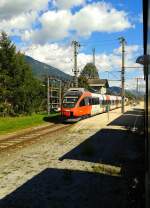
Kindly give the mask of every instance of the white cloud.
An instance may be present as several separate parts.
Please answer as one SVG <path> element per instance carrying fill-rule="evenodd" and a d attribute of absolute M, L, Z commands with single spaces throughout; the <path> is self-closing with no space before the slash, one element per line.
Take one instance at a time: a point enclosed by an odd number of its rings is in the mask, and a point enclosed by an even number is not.
<path fill-rule="evenodd" d="M 85 0 L 55 0 L 55 5 L 60 9 L 69 9 L 73 7 L 73 6 L 77 6 L 82 5 L 85 3 Z"/>
<path fill-rule="evenodd" d="M 16 1 L 10 0 L 1 0 L 0 7 L 0 19 L 9 19 L 13 17 L 21 14 L 27 12 L 35 11 L 39 11 L 44 9 L 47 8 L 48 2 L 48 0 L 33 0 L 29 2 L 30 1 L 24 0 L 14 0 Z"/>
<path fill-rule="evenodd" d="M 138 45 L 126 45 L 125 50 L 125 75 L 126 79 L 125 84 L 125 88 L 128 89 L 130 88 L 135 89 L 135 79 L 130 79 L 135 76 L 134 75 L 134 73 L 136 77 L 138 73 L 140 77 L 142 74 L 143 76 L 143 70 L 140 68 L 140 69 L 137 67 L 142 67 L 140 65 L 136 63 L 136 59 L 141 53 L 142 55 L 142 47 Z M 113 73 L 110 73 L 109 76 L 113 78 L 110 79 L 120 79 L 120 75 L 119 70 L 120 72 L 122 63 L 121 61 L 121 47 L 114 49 L 112 53 L 106 55 L 106 54 L 101 55 L 97 57 L 97 61 L 96 61 L 98 65 L 96 66 L 98 67 L 100 72 L 109 71 L 113 71 Z M 110 86 L 121 86 L 120 82 L 116 81 L 111 81 L 109 82 Z M 127 68 L 129 67 L 134 67 L 132 68 Z"/>
<path fill-rule="evenodd" d="M 38 43 L 42 44 L 46 43 L 50 41 L 55 41 L 63 39 L 69 36 L 71 30 L 74 30 L 80 36 L 87 36 L 93 34 L 91 33 L 95 31 L 104 32 L 115 32 L 122 31 L 128 28 L 132 27 L 132 26 L 127 17 L 127 14 L 123 11 L 119 11 L 114 8 L 109 4 L 103 2 L 101 3 L 95 3 L 87 5 L 74 14 L 73 14 L 68 10 L 49 11 L 44 13 L 40 18 L 39 16 L 39 22 L 41 23 L 42 27 L 42 28 L 35 30 L 28 31 L 24 36 L 24 40 L 28 40 L 31 39 L 33 43 Z"/>
<path fill-rule="evenodd" d="M 128 15 L 128 14 L 123 11 L 121 11 L 117 10 L 107 3 L 102 2 L 100 3 L 96 3 L 90 4 L 84 7 L 78 12 L 73 16 L 72 25 L 74 29 L 78 32 L 78 34 L 82 36 L 91 35 L 91 33 L 95 31 L 104 32 L 117 32 L 125 30 L 125 29 L 133 27 L 133 25 L 129 22 Z"/>
<path fill-rule="evenodd" d="M 45 13 L 39 18 L 39 21 L 42 25 L 42 27 L 39 31 L 38 29 L 33 31 L 34 30 L 26 32 L 25 36 L 25 40 L 31 40 L 36 43 L 44 43 L 49 41 L 50 39 L 51 41 L 58 40 L 63 39 L 63 38 L 68 36 L 68 32 L 70 27 L 70 22 L 71 14 L 70 12 L 65 10 L 62 10 L 57 12 L 53 11 L 49 11 Z M 27 32 L 29 34 L 26 36 Z"/>
<path fill-rule="evenodd" d="M 20 29 L 21 30 L 23 30 L 28 29 L 32 27 L 32 23 L 36 20 L 37 16 L 37 13 L 35 12 L 32 12 L 28 13 L 24 13 L 17 16 L 13 17 L 10 19 L 4 19 L 0 21 L 0 28 L 6 32 L 10 35 L 20 35 L 21 33 Z"/>
<path fill-rule="evenodd" d="M 71 46 L 68 47 L 59 45 L 60 44 L 54 43 L 56 44 L 43 44 L 45 45 L 34 44 L 25 49 L 24 50 L 26 54 L 42 62 L 49 64 L 62 70 L 67 73 L 72 74 L 73 63 L 72 58 L 73 60 L 73 50 Z M 104 53 L 96 54 L 96 65 L 99 71 L 99 72 L 101 76 L 101 72 L 103 72 L 107 70 L 111 71 L 112 70 L 120 70 L 121 68 L 121 53 L 117 52 L 121 49 L 119 48 L 113 50 L 113 52 L 108 54 Z M 139 66 L 139 65 L 135 63 L 135 62 L 139 52 L 140 55 L 140 46 L 135 45 L 131 45 L 126 47 L 126 51 L 128 51 L 127 55 L 125 60 L 126 66 L 135 66 L 135 67 Z M 86 64 L 86 63 L 91 62 L 92 62 L 92 55 L 90 54 L 86 54 L 82 52 L 78 54 L 78 67 L 81 71 Z M 126 69 L 126 71 L 130 70 L 130 71 L 134 69 Z"/>
<path fill-rule="evenodd" d="M 49 0 L 38 0 L 29 2 L 25 0 L 16 0 L 15 3 L 11 0 L 3 0 L 0 5 L 0 27 L 4 30 L 10 35 L 16 34 L 20 35 L 23 41 L 30 41 L 36 43 L 44 44 L 50 41 L 54 41 L 61 40 L 69 36 L 71 30 L 75 31 L 79 36 L 86 36 L 91 35 L 93 31 L 106 32 L 115 32 L 122 31 L 128 28 L 133 27 L 128 19 L 128 15 L 126 12 L 117 10 L 111 5 L 107 3 L 101 2 L 97 3 L 85 4 L 85 0 L 59 0 L 55 1 Z M 85 5 L 81 9 L 77 11 L 73 14 L 70 10 L 67 9 L 77 5 L 81 5 Z M 45 10 L 48 6 L 48 2 L 55 3 L 55 9 L 51 10 Z M 33 28 L 33 23 L 37 24 L 35 23 L 40 22 L 41 26 L 40 28 Z M 43 14 L 39 16 L 39 11 L 43 10 Z"/>
<path fill-rule="evenodd" d="M 24 34 L 25 37 L 27 31 L 29 34 L 29 30 L 31 30 L 33 23 L 35 23 L 37 19 L 39 10 L 40 11 L 44 11 L 48 6 L 48 0 L 35 0 L 30 2 L 26 0 L 15 0 L 15 2 L 11 0 L 2 0 L 0 6 L 0 31 L 2 30 L 8 33 L 8 35 L 17 35 L 22 36 Z M 24 32 L 24 31 L 25 29 L 26 31 L 25 35 Z"/>

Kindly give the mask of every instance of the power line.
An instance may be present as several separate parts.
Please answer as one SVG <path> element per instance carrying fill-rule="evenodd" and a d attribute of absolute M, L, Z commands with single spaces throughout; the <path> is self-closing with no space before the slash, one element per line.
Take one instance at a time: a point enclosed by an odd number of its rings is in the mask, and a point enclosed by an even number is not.
<path fill-rule="evenodd" d="M 84 46 L 94 46 L 95 47 L 101 45 L 99 46 L 103 45 L 106 45 L 106 43 L 90 43 L 84 44 L 86 43 L 81 43 L 81 47 Z M 114 41 L 112 42 L 117 42 L 115 41 Z"/>
<path fill-rule="evenodd" d="M 116 42 L 117 43 L 117 41 L 116 41 L 117 39 L 110 39 L 108 40 L 96 41 L 96 44 L 94 40 L 93 42 L 88 40 L 87 42 L 80 42 L 81 46 L 85 46 L 94 45 L 98 46 L 96 45 L 101 45 L 105 44 L 106 46 L 106 42 Z"/>
<path fill-rule="evenodd" d="M 125 66 L 125 68 L 144 68 L 142 67 L 129 67 Z"/>
<path fill-rule="evenodd" d="M 118 38 L 115 38 L 115 39 L 106 39 L 101 41 L 100 40 L 96 41 L 97 43 L 103 43 L 103 42 L 111 42 L 111 41 L 117 41 L 118 40 Z M 87 42 L 90 42 L 91 43 L 92 41 L 87 40 Z M 81 44 L 84 42 L 81 42 Z M 94 40 L 93 41 L 94 41 Z M 85 41 L 86 42 L 86 41 Z"/>
<path fill-rule="evenodd" d="M 109 77 L 109 73 L 112 74 L 113 77 L 117 78 L 116 82 L 117 81 L 122 81 L 117 79 L 119 78 L 117 76 L 112 73 L 115 72 L 122 72 L 120 71 L 112 71 L 114 72 L 110 71 L 105 71 L 108 73 L 108 77 Z M 114 81 L 116 80 L 111 80 Z M 109 81 L 110 81 L 110 80 L 109 79 Z"/>

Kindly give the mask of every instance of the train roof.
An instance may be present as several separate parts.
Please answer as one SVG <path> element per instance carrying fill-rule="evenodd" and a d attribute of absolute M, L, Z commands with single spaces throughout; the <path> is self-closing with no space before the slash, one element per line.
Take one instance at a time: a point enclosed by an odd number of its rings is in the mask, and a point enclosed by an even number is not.
<path fill-rule="evenodd" d="M 77 92 L 78 91 L 83 93 L 84 92 L 88 92 L 83 88 L 69 88 L 68 91 L 72 91 Z"/>

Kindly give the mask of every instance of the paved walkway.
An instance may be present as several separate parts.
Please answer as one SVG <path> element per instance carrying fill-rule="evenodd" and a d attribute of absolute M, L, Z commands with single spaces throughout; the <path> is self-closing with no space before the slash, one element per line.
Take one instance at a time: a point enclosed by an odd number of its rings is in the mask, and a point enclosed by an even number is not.
<path fill-rule="evenodd" d="M 107 114 L 103 114 L 87 119 L 83 120 L 72 127 L 69 132 L 64 132 L 64 135 L 59 135 L 55 138 L 51 139 L 47 136 L 39 143 L 21 150 L 10 155 L 1 155 L 0 172 L 0 178 L 1 182 L 0 187 L 0 208 L 60 208 L 100 208 L 110 208 L 122 207 L 120 208 L 138 207 L 135 203 L 138 203 L 139 207 L 144 207 L 141 198 L 143 194 L 144 148 L 143 123 L 143 110 L 138 106 L 133 109 L 130 109 L 122 116 L 119 109 L 110 112 L 109 121 Z"/>

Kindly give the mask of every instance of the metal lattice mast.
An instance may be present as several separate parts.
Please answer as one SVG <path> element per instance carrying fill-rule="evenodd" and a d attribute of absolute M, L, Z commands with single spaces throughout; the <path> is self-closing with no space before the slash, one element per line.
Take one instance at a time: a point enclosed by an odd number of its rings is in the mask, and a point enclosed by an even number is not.
<path fill-rule="evenodd" d="M 121 112 L 124 113 L 124 109 L 125 95 L 125 44 L 126 42 L 124 37 L 120 37 L 119 40 L 121 45 L 122 51 L 122 60 L 121 75 L 121 90 L 122 104 Z"/>
<path fill-rule="evenodd" d="M 72 41 L 72 43 L 74 50 L 74 66 L 73 70 L 74 74 L 74 86 L 77 87 L 78 87 L 78 73 L 79 71 L 77 65 L 77 54 L 78 54 L 77 50 L 80 46 L 80 44 L 76 41 Z"/>

